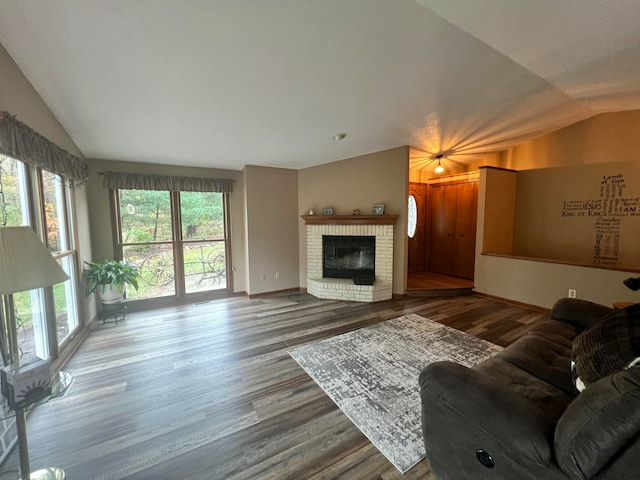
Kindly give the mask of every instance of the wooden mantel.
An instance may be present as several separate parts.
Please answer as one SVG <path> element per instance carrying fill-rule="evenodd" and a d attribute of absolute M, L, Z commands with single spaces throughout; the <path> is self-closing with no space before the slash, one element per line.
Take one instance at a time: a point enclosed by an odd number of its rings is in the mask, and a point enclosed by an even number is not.
<path fill-rule="evenodd" d="M 393 225 L 398 217 L 398 215 L 383 215 L 301 215 L 307 225 Z"/>

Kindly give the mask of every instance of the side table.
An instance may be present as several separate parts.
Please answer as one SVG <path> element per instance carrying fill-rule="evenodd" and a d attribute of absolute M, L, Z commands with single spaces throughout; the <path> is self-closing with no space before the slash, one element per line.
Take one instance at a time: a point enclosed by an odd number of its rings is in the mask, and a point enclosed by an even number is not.
<path fill-rule="evenodd" d="M 633 302 L 626 302 L 620 301 L 622 302 L 614 302 L 613 305 L 614 309 L 623 309 L 627 307 L 636 304 Z"/>
<path fill-rule="evenodd" d="M 101 302 L 101 311 L 102 319 L 103 323 L 110 321 L 115 321 L 116 326 L 118 324 L 118 320 L 124 320 L 126 316 L 127 307 L 126 306 L 126 300 L 124 297 L 114 302 L 110 303 Z"/>

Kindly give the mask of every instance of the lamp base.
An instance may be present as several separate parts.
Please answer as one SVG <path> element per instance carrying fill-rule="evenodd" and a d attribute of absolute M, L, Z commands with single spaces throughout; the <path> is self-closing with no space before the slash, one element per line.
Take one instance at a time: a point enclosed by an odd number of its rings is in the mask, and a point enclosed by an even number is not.
<path fill-rule="evenodd" d="M 65 472 L 61 468 L 53 467 L 49 467 L 47 468 L 38 470 L 34 472 L 31 472 L 29 479 L 21 479 L 24 480 L 65 480 Z"/>

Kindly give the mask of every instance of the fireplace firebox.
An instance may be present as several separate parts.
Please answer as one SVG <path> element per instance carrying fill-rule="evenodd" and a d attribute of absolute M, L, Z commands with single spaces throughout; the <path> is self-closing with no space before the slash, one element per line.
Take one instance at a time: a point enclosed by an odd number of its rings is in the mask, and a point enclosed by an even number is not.
<path fill-rule="evenodd" d="M 373 285 L 375 277 L 375 236 L 347 236 L 323 235 L 323 278 L 340 278 L 353 279 L 355 284 L 364 285 Z"/>

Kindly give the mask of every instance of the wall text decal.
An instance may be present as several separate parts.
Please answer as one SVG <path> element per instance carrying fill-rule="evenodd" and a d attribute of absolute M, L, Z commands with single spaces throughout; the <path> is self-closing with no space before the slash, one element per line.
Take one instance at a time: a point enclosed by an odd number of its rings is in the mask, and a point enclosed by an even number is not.
<path fill-rule="evenodd" d="M 604 175 L 600 182 L 600 198 L 584 200 L 569 200 L 563 202 L 562 216 L 572 218 L 595 217 L 594 234 L 595 234 L 593 262 L 598 265 L 614 266 L 619 262 L 619 256 L 621 221 L 626 217 L 640 216 L 640 196 L 634 197 L 625 197 L 624 194 L 627 187 L 623 174 L 619 173 L 614 175 Z"/>

